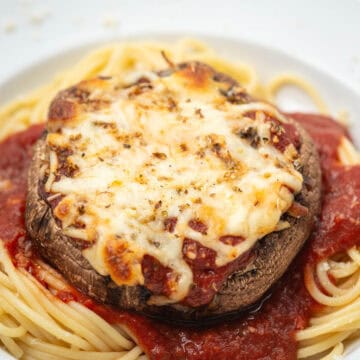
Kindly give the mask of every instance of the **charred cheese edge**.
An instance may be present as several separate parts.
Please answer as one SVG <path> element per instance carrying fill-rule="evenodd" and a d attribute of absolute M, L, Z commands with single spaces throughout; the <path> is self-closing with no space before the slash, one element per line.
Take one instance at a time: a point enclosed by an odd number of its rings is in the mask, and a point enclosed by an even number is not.
<path fill-rule="evenodd" d="M 191 253 L 183 254 L 183 240 L 188 237 L 215 251 L 217 267 L 226 265 L 254 246 L 257 241 L 269 233 L 285 228 L 287 224 L 281 221 L 281 217 L 293 204 L 295 194 L 301 191 L 303 178 L 294 165 L 299 154 L 291 143 L 285 151 L 279 151 L 271 140 L 271 122 L 266 121 L 266 113 L 283 122 L 287 120 L 272 106 L 264 102 L 228 99 L 228 91 L 243 93 L 244 89 L 227 81 L 216 81 L 213 71 L 205 65 L 195 63 L 172 70 L 167 74 L 152 72 L 135 72 L 124 78 L 110 78 L 85 81 L 59 97 L 52 105 L 48 122 L 49 169 L 45 189 L 50 199 L 58 199 L 52 213 L 61 224 L 63 234 L 87 244 L 81 252 L 100 275 L 110 275 L 115 284 L 132 286 L 145 284 L 141 265 L 144 255 L 150 255 L 172 270 L 169 295 L 153 295 L 148 303 L 159 305 L 179 302 L 186 297 L 192 284 L 193 274 L 184 257 L 194 257 Z M 220 240 L 229 235 L 238 237 L 241 241 L 233 243 Z M 250 132 L 257 138 L 256 145 L 248 137 L 240 136 Z"/>

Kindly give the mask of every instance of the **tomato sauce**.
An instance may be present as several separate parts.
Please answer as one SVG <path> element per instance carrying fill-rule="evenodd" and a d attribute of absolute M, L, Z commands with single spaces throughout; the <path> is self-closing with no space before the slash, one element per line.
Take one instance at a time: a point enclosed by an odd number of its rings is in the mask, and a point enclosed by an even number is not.
<path fill-rule="evenodd" d="M 360 243 L 360 166 L 346 167 L 338 162 L 336 149 L 342 136 L 348 136 L 346 130 L 340 125 L 325 117 L 316 115 L 292 114 L 292 116 L 306 128 L 314 140 L 320 154 L 323 173 L 323 204 L 321 217 L 311 238 L 285 274 L 274 286 L 271 291 L 257 309 L 243 314 L 236 319 L 216 325 L 199 328 L 188 328 L 155 321 L 133 313 L 118 311 L 106 306 L 100 305 L 69 286 L 69 290 L 60 292 L 56 295 L 65 303 L 75 299 L 90 308 L 111 323 L 120 323 L 126 325 L 137 338 L 139 343 L 146 352 L 150 359 L 187 359 L 191 360 L 224 359 L 252 360 L 263 359 L 289 360 L 296 359 L 297 347 L 295 336 L 297 331 L 306 327 L 310 317 L 319 307 L 308 293 L 304 285 L 304 266 L 311 266 L 321 259 Z M 25 236 L 24 215 L 26 192 L 26 175 L 31 156 L 31 147 L 42 131 L 42 126 L 36 126 L 15 135 L 0 143 L 0 233 L 16 265 L 24 267 L 36 275 L 31 266 L 31 257 L 37 256 Z"/>
<path fill-rule="evenodd" d="M 350 137 L 347 130 L 339 124 L 324 116 L 316 115 L 292 114 L 293 118 L 302 124 L 312 137 L 318 150 L 320 157 L 322 169 L 323 185 L 323 196 L 322 211 L 316 231 L 309 243 L 309 262 L 314 263 L 334 254 L 348 249 L 357 243 L 360 244 L 360 166 L 344 166 L 339 163 L 337 156 L 337 148 L 342 136 Z"/>
<path fill-rule="evenodd" d="M 31 158 L 33 145 L 43 131 L 44 125 L 36 125 L 25 131 L 16 134 L 3 141 L 0 145 L 0 230 L 1 238 L 12 252 L 17 247 L 17 240 L 25 236 L 24 216 L 25 206 L 27 177 L 27 173 Z"/>

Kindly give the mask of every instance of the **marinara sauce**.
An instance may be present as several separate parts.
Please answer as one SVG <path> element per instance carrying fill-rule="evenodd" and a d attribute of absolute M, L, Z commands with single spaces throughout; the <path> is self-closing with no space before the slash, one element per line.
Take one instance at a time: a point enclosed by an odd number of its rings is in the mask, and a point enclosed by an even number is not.
<path fill-rule="evenodd" d="M 294 119 L 302 124 L 312 137 L 319 151 L 323 175 L 323 203 L 321 216 L 311 237 L 304 248 L 291 265 L 284 276 L 274 285 L 270 293 L 257 309 L 243 314 L 236 319 L 217 325 L 200 328 L 189 328 L 170 325 L 152 320 L 136 314 L 116 310 L 96 303 L 69 286 L 69 291 L 60 292 L 56 295 L 64 302 L 75 300 L 82 303 L 96 312 L 110 323 L 120 323 L 127 326 L 136 337 L 150 359 L 187 359 L 191 360 L 222 359 L 268 359 L 285 360 L 296 359 L 297 345 L 295 338 L 296 332 L 306 327 L 311 316 L 319 307 L 308 293 L 304 285 L 304 266 L 312 266 L 320 260 L 358 244 L 360 238 L 360 166 L 344 166 L 339 163 L 337 156 L 337 147 L 342 136 L 349 136 L 344 128 L 329 118 L 323 116 L 306 114 L 290 114 Z M 0 144 L 0 234 L 16 265 L 24 267 L 36 276 L 30 260 L 37 256 L 26 237 L 24 218 L 27 170 L 30 162 L 32 145 L 41 133 L 43 126 L 34 126 L 23 132 L 13 135 Z"/>

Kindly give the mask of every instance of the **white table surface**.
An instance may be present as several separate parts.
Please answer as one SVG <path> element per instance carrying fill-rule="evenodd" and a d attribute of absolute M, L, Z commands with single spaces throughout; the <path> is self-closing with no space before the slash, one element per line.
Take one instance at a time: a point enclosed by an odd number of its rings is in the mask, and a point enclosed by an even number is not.
<path fill-rule="evenodd" d="M 198 33 L 202 34 L 230 36 L 277 48 L 330 73 L 347 84 L 360 93 L 360 0 L 212 0 L 147 0 L 11 0 L 0 0 L 0 83 L 23 68 L 57 51 L 95 40 L 111 40 L 131 34 L 170 32 Z"/>

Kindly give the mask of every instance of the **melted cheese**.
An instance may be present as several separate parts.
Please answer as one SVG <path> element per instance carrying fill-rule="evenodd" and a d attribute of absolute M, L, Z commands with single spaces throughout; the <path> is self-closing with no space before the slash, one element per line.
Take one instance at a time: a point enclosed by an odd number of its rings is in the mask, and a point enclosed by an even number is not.
<path fill-rule="evenodd" d="M 89 95 L 91 99 L 107 99 L 106 105 L 94 110 L 83 108 L 71 119 L 65 120 L 60 132 L 49 132 L 47 141 L 52 149 L 61 148 L 71 149 L 71 155 L 66 159 L 78 170 L 72 175 L 60 173 L 56 152 L 51 151 L 47 191 L 52 194 L 61 194 L 62 198 L 53 213 L 62 222 L 64 234 L 90 242 L 93 245 L 83 250 L 83 254 L 101 275 L 110 275 L 118 285 L 132 285 L 145 284 L 140 262 L 145 254 L 153 256 L 162 264 L 172 269 L 177 278 L 169 296 L 153 296 L 149 302 L 160 304 L 178 302 L 185 298 L 192 283 L 193 274 L 182 255 L 183 239 L 190 238 L 216 251 L 216 266 L 225 265 L 247 251 L 262 237 L 285 226 L 279 219 L 293 203 L 294 195 L 301 190 L 303 178 L 293 165 L 293 159 L 277 150 L 270 142 L 270 123 L 265 121 L 264 112 L 270 113 L 282 121 L 286 121 L 271 105 L 259 102 L 240 104 L 234 104 L 226 100 L 213 83 L 207 82 L 199 86 L 191 86 L 179 74 L 163 77 L 151 73 L 151 87 L 137 85 L 124 87 L 119 86 L 116 79 L 106 80 L 107 86 L 96 89 Z M 256 148 L 239 135 L 241 130 L 255 128 L 260 141 Z M 226 244 L 218 239 L 226 235 L 239 236 L 245 240 L 236 245 Z M 188 225 L 194 218 L 206 226 L 206 231 L 198 232 Z M 166 231 L 164 224 L 168 218 L 178 218 L 173 232 Z M 245 115 L 250 111 L 256 111 L 256 119 L 251 119 Z"/>

